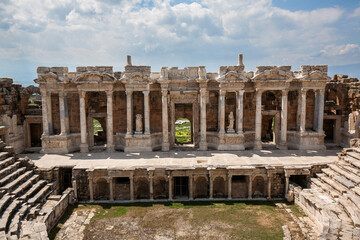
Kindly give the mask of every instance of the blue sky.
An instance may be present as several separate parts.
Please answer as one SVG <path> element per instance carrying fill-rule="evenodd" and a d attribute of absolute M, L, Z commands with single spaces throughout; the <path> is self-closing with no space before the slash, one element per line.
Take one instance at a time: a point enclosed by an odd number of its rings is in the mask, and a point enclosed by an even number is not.
<path fill-rule="evenodd" d="M 217 72 L 220 65 L 237 65 L 237 55 L 243 52 L 245 69 L 249 71 L 260 65 L 292 65 L 292 70 L 298 70 L 303 64 L 329 64 L 329 76 L 338 73 L 360 78 L 360 1 L 311 0 L 199 0 L 195 1 L 165 0 L 30 0 L 0 0 L 0 77 L 11 77 L 16 82 L 25 85 L 33 84 L 37 66 L 68 66 L 71 72 L 77 66 L 106 65 L 114 66 L 114 70 L 121 71 L 126 63 L 126 55 L 132 55 L 134 65 L 151 65 L 153 71 L 159 71 L 162 66 L 206 66 L 208 72 Z"/>

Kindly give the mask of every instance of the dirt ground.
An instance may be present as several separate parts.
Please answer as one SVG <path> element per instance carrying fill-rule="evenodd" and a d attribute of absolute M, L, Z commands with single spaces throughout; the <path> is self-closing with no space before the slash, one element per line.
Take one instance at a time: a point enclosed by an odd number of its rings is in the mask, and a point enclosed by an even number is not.
<path fill-rule="evenodd" d="M 283 239 L 283 233 L 282 226 L 287 225 L 293 234 L 299 236 L 299 229 L 291 221 L 285 211 L 276 207 L 274 203 L 270 202 L 222 202 L 218 203 L 210 202 L 203 203 L 180 203 L 158 204 L 114 205 L 82 205 L 74 209 L 72 214 L 65 222 L 57 234 L 55 239 L 84 239 L 88 240 L 97 239 L 134 239 L 145 240 L 152 239 L 156 240 L 175 239 L 184 239 L 188 240 L 197 239 Z M 79 216 L 88 216 L 91 211 L 91 220 L 87 217 L 82 217 L 89 220 L 79 227 Z M 77 224 L 71 224 L 72 221 Z"/>

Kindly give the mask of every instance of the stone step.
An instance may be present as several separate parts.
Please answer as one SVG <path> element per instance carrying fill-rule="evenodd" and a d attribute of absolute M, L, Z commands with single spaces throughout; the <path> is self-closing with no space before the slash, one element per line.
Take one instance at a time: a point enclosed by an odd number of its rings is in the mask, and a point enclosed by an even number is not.
<path fill-rule="evenodd" d="M 341 167 L 347 171 L 352 173 L 358 176 L 360 176 L 360 169 L 356 168 L 354 168 L 351 164 L 343 163 L 342 162 Z"/>
<path fill-rule="evenodd" d="M 36 203 L 40 203 L 51 193 L 52 185 L 48 184 L 40 190 L 37 194 L 28 200 L 28 203 L 32 205 Z"/>
<path fill-rule="evenodd" d="M 330 187 L 326 184 L 320 181 L 319 179 L 315 178 L 311 178 L 311 183 L 315 185 L 321 189 L 325 192 L 329 194 L 334 198 L 338 198 L 339 197 L 339 193 L 332 188 Z"/>
<path fill-rule="evenodd" d="M 9 181 L 14 179 L 26 171 L 26 167 L 21 167 L 23 168 L 20 168 L 14 172 L 8 175 L 0 180 L 0 186 L 4 186 L 8 181 L 9 183 Z"/>
<path fill-rule="evenodd" d="M 351 157 L 357 160 L 360 160 L 360 154 L 356 152 L 350 151 L 346 153 L 346 155 Z"/>
<path fill-rule="evenodd" d="M 0 189 L 8 191 L 12 191 L 16 186 L 22 183 L 28 179 L 33 175 L 33 170 L 29 170 L 31 171 L 28 171 L 18 177 L 13 181 L 0 188 Z"/>
<path fill-rule="evenodd" d="M 348 162 L 353 166 L 358 169 L 360 169 L 360 161 L 351 159 L 348 159 Z"/>
<path fill-rule="evenodd" d="M 20 229 L 20 220 L 21 220 L 19 212 L 16 212 L 12 218 L 10 220 L 8 225 L 9 225 L 8 229 L 8 234 L 12 235 L 16 235 L 15 236 L 19 233 Z"/>
<path fill-rule="evenodd" d="M 32 177 L 25 182 L 19 186 L 13 191 L 10 193 L 16 196 L 18 196 L 32 186 L 35 182 L 39 180 L 39 175 L 33 175 Z"/>
<path fill-rule="evenodd" d="M 5 159 L 11 155 L 12 154 L 8 154 L 10 153 L 3 151 L 5 152 L 0 152 L 0 161 L 4 160 Z"/>
<path fill-rule="evenodd" d="M 356 187 L 355 187 L 351 190 L 359 196 L 360 196 L 360 187 L 358 186 Z"/>
<path fill-rule="evenodd" d="M 348 199 L 352 201 L 359 209 L 360 206 L 360 196 L 359 196 L 354 193 L 347 193 L 347 195 Z"/>
<path fill-rule="evenodd" d="M 7 157 L 9 158 L 4 159 L 6 160 L 0 161 L 0 169 L 2 169 L 6 167 L 11 164 L 13 164 L 16 160 L 16 158 L 14 157 Z"/>
<path fill-rule="evenodd" d="M 25 220 L 26 217 L 31 207 L 32 206 L 26 203 L 24 203 L 20 209 L 19 212 L 21 220 Z"/>
<path fill-rule="evenodd" d="M 347 188 L 349 188 L 349 189 L 354 187 L 354 184 L 352 182 L 341 176 L 336 172 L 329 168 L 325 168 L 327 169 L 322 169 L 322 173 L 323 172 L 331 178 L 336 181 L 343 185 Z"/>
<path fill-rule="evenodd" d="M 7 225 L 12 216 L 16 211 L 18 208 L 20 204 L 20 201 L 14 200 L 8 207 L 2 215 L 0 219 L 0 231 L 6 231 Z"/>
<path fill-rule="evenodd" d="M 9 201 L 12 201 L 12 196 L 8 195 L 10 194 L 5 194 L 0 200 L 0 215 L 3 211 L 4 210 L 5 210 L 7 205 L 11 202 Z"/>
<path fill-rule="evenodd" d="M 24 200 L 25 201 L 34 195 L 47 183 L 46 180 L 41 180 L 37 182 L 32 187 L 19 197 L 20 200 Z"/>
<path fill-rule="evenodd" d="M 347 192 L 349 190 L 342 185 L 331 179 L 324 174 L 317 174 L 317 176 L 318 176 L 320 180 L 329 185 L 329 186 L 337 191 L 342 194 Z"/>
<path fill-rule="evenodd" d="M 348 179 L 356 184 L 359 184 L 360 182 L 360 176 L 358 176 L 354 174 L 351 172 L 346 171 L 337 166 L 338 165 L 332 164 L 327 165 L 334 171 L 338 173 L 344 177 Z"/>
<path fill-rule="evenodd" d="M 1 170 L 0 171 L 0 178 L 2 178 L 7 175 L 8 175 L 13 172 L 20 167 L 21 163 L 19 162 L 15 162 L 14 164 L 10 165 L 5 168 Z"/>
<path fill-rule="evenodd" d="M 339 198 L 339 200 L 338 202 L 343 206 L 345 210 L 348 214 L 352 220 L 355 227 L 360 227 L 360 212 L 358 208 L 354 206 L 354 204 L 350 201 L 344 198 Z"/>

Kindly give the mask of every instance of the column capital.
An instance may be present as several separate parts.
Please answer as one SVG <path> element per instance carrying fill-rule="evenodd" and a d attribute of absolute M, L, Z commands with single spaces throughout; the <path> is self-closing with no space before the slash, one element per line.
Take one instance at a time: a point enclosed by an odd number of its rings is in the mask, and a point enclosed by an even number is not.
<path fill-rule="evenodd" d="M 84 90 L 79 90 L 79 95 L 81 98 L 85 98 L 86 94 L 86 91 Z"/>
<path fill-rule="evenodd" d="M 300 90 L 301 94 L 306 94 L 308 90 L 309 89 L 301 88 Z"/>
<path fill-rule="evenodd" d="M 63 98 L 67 95 L 66 94 L 63 90 L 62 90 L 58 91 L 58 93 L 59 97 Z"/>
<path fill-rule="evenodd" d="M 237 94 L 241 95 L 240 96 L 244 95 L 245 91 L 244 89 L 241 89 L 237 91 Z"/>
<path fill-rule="evenodd" d="M 163 87 L 161 91 L 162 95 L 163 96 L 167 96 L 168 94 L 168 89 L 163 89 Z"/>
<path fill-rule="evenodd" d="M 126 89 L 125 91 L 126 95 L 130 95 L 131 96 L 133 92 L 132 88 L 130 91 L 130 89 Z"/>
<path fill-rule="evenodd" d="M 145 96 L 149 96 L 150 92 L 150 90 L 145 90 L 143 91 L 142 91 L 144 95 Z"/>
<path fill-rule="evenodd" d="M 288 89 L 283 89 L 282 91 L 282 95 L 287 95 L 289 91 Z"/>
<path fill-rule="evenodd" d="M 325 93 L 325 89 L 318 89 L 318 92 L 322 95 L 326 94 Z"/>
<path fill-rule="evenodd" d="M 205 88 L 200 88 L 200 93 L 201 95 L 205 95 L 207 91 L 207 89 Z"/>
<path fill-rule="evenodd" d="M 222 96 L 225 96 L 226 94 L 226 90 L 224 89 L 220 89 L 219 93 L 221 97 Z"/>
<path fill-rule="evenodd" d="M 263 95 L 261 94 L 265 91 L 262 89 L 256 89 L 256 95 Z"/>
<path fill-rule="evenodd" d="M 112 97 L 113 93 L 113 90 L 106 90 L 105 92 L 107 96 L 108 97 Z"/>

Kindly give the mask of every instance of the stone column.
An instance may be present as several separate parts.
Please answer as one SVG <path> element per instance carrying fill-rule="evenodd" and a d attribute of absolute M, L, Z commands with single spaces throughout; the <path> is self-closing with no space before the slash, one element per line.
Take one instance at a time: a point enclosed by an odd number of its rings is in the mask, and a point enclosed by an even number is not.
<path fill-rule="evenodd" d="M 209 177 L 209 199 L 212 200 L 213 198 L 213 178 L 211 174 Z"/>
<path fill-rule="evenodd" d="M 89 189 L 90 197 L 90 201 L 93 201 L 94 200 L 93 187 L 93 178 L 91 177 L 89 177 Z"/>
<path fill-rule="evenodd" d="M 242 134 L 243 132 L 243 108 L 244 90 L 240 90 L 236 92 L 237 104 L 237 112 L 236 116 L 237 128 L 237 132 L 238 134 Z"/>
<path fill-rule="evenodd" d="M 47 106 L 48 98 L 47 96 L 48 94 L 46 90 L 41 90 L 42 100 L 42 111 L 43 129 L 43 136 L 48 136 L 50 134 L 48 118 L 48 111 Z"/>
<path fill-rule="evenodd" d="M 147 91 L 143 91 L 144 97 L 144 134 L 150 135 L 150 112 L 149 97 L 150 91 L 146 90 Z"/>
<path fill-rule="evenodd" d="M 220 115 L 219 122 L 220 126 L 219 131 L 220 134 L 225 134 L 225 102 L 226 90 L 220 90 L 219 103 L 219 111 Z"/>
<path fill-rule="evenodd" d="M 112 90 L 110 91 L 106 91 L 107 99 L 107 151 L 109 152 L 113 152 L 114 150 L 113 135 L 113 92 Z"/>
<path fill-rule="evenodd" d="M 114 201 L 113 190 L 113 177 L 109 177 L 109 181 L 110 195 L 110 201 Z"/>
<path fill-rule="evenodd" d="M 313 129 L 316 130 L 318 129 L 318 125 L 319 109 L 319 91 L 317 90 L 315 91 L 314 104 L 314 112 L 313 125 Z"/>
<path fill-rule="evenodd" d="M 207 150 L 207 141 L 206 136 L 207 127 L 206 116 L 206 88 L 201 88 L 200 91 L 200 106 L 201 110 L 200 123 L 200 131 L 201 137 L 199 145 L 199 149 L 205 151 Z"/>
<path fill-rule="evenodd" d="M 59 101 L 60 119 L 60 123 L 61 131 L 60 135 L 67 135 L 68 133 L 68 124 L 67 126 L 68 119 L 67 106 L 66 96 L 64 91 L 60 91 L 59 94 Z"/>
<path fill-rule="evenodd" d="M 163 89 L 162 92 L 162 132 L 163 136 L 162 151 L 169 151 L 169 140 L 168 121 L 168 90 Z"/>
<path fill-rule="evenodd" d="M 271 195 L 272 181 L 272 175 L 271 177 L 269 173 L 268 176 L 268 190 L 267 188 L 268 194 L 268 200 L 271 200 Z"/>
<path fill-rule="evenodd" d="M 81 90 L 79 93 L 80 99 L 80 122 L 81 138 L 80 151 L 84 153 L 89 151 L 88 147 L 87 138 L 87 132 L 86 117 L 85 100 L 86 92 Z"/>
<path fill-rule="evenodd" d="M 127 131 L 126 136 L 130 138 L 133 133 L 133 97 L 132 99 L 133 91 L 131 90 L 126 90 L 127 101 Z"/>
<path fill-rule="evenodd" d="M 252 180 L 252 175 L 249 175 L 249 180 L 248 195 L 248 199 L 252 199 L 252 184 L 253 178 Z"/>
<path fill-rule="evenodd" d="M 307 91 L 306 89 L 302 89 L 301 92 L 301 107 L 300 128 L 300 132 L 302 133 L 306 132 L 306 99 Z"/>
<path fill-rule="evenodd" d="M 149 186 L 150 200 L 154 200 L 153 185 L 153 172 L 149 172 Z"/>
<path fill-rule="evenodd" d="M 326 90 L 322 89 L 318 91 L 320 92 L 319 93 L 318 106 L 319 104 L 318 111 L 319 115 L 318 116 L 318 130 L 317 128 L 318 133 L 322 134 L 323 133 L 324 109 L 324 95 L 325 91 Z"/>
<path fill-rule="evenodd" d="M 173 199 L 173 198 L 172 194 L 173 196 L 172 191 L 172 179 L 171 172 L 168 177 L 169 184 L 168 188 L 169 196 L 169 201 L 172 201 Z"/>
<path fill-rule="evenodd" d="M 232 191 L 231 187 L 232 185 L 232 175 L 230 174 L 228 174 L 228 200 L 231 200 L 232 198 Z"/>
<path fill-rule="evenodd" d="M 289 188 L 289 177 L 291 176 L 287 176 L 285 173 L 286 180 L 285 187 L 285 197 L 287 197 Z"/>
<path fill-rule="evenodd" d="M 297 107 L 297 116 L 296 120 L 297 126 L 297 131 L 300 131 L 301 119 L 301 109 L 302 97 L 301 90 L 298 91 Z"/>
<path fill-rule="evenodd" d="M 192 173 L 189 177 L 189 200 L 193 200 L 193 176 Z"/>
<path fill-rule="evenodd" d="M 46 102 L 47 106 L 47 110 L 48 122 L 49 135 L 52 135 L 53 133 L 53 124 L 52 109 L 52 105 L 51 92 L 47 92 L 46 96 L 47 100 Z"/>
<path fill-rule="evenodd" d="M 134 199 L 134 179 L 133 175 L 130 175 L 129 179 L 130 177 L 130 200 L 133 201 Z"/>
<path fill-rule="evenodd" d="M 288 99 L 288 90 L 282 90 L 282 101 L 281 120 L 281 131 L 280 144 L 279 148 L 282 149 L 287 149 L 287 115 L 288 105 L 287 107 Z"/>
<path fill-rule="evenodd" d="M 257 90 L 256 93 L 256 108 L 255 127 L 255 136 L 254 149 L 257 150 L 261 150 L 262 148 L 261 136 L 262 120 L 262 102 L 261 104 L 262 99 L 262 95 L 263 91 L 259 90 Z"/>

